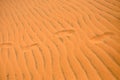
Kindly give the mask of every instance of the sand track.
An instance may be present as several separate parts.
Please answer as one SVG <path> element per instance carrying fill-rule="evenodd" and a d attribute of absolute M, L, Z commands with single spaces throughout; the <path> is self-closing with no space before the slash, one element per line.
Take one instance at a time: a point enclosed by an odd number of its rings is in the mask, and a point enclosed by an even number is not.
<path fill-rule="evenodd" d="M 0 0 L 0 80 L 120 80 L 120 0 Z"/>

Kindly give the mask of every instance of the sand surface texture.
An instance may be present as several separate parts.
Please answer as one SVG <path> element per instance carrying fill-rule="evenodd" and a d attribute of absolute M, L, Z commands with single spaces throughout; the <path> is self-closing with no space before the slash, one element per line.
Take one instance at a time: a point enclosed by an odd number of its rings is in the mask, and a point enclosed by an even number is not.
<path fill-rule="evenodd" d="M 0 80 L 120 80 L 120 0 L 0 0 Z"/>

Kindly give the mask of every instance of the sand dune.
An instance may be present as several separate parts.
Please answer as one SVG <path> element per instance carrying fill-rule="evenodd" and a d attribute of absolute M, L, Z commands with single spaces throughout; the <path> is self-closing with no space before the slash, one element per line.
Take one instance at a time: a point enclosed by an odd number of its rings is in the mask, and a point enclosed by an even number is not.
<path fill-rule="evenodd" d="M 0 0 L 0 80 L 120 80 L 120 0 Z"/>

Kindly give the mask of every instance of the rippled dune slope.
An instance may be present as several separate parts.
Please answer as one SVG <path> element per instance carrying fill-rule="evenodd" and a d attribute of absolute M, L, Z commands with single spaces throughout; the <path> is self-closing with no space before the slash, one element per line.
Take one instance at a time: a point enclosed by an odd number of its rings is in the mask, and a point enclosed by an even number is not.
<path fill-rule="evenodd" d="M 0 80 L 120 80 L 120 0 L 0 0 Z"/>

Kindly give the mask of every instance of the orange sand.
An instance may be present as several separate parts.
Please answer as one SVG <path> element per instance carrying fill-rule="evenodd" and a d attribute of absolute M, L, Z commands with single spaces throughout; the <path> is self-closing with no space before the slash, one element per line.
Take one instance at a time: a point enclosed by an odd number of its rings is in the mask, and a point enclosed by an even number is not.
<path fill-rule="evenodd" d="M 0 0 L 0 80 L 120 80 L 120 0 Z"/>

